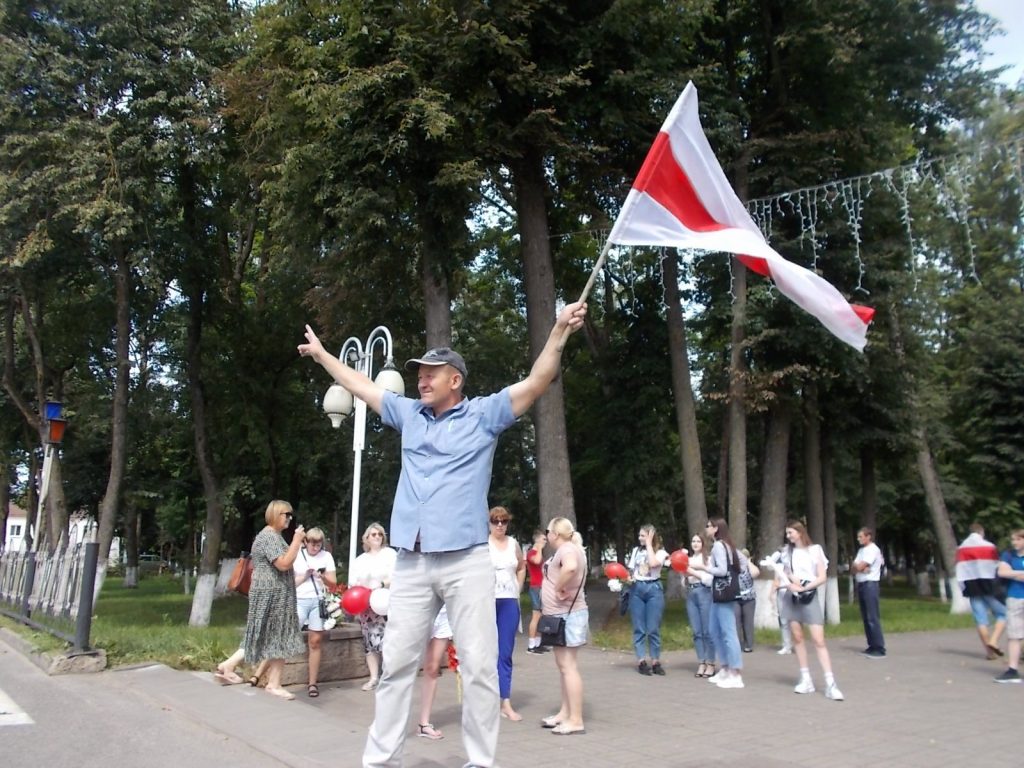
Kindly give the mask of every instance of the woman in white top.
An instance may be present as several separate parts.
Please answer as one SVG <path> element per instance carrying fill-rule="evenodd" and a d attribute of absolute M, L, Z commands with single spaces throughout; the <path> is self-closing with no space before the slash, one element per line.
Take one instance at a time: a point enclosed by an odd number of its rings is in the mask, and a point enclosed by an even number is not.
<path fill-rule="evenodd" d="M 661 569 L 670 557 L 661 544 L 661 539 L 653 525 L 648 524 L 641 527 L 638 534 L 638 543 L 627 559 L 626 566 L 630 573 L 632 583 L 629 604 L 630 615 L 633 629 L 633 641 L 635 654 L 638 661 L 638 672 L 643 675 L 666 675 L 660 661 L 661 642 L 660 631 L 665 605 L 665 598 L 660 579 Z"/>
<path fill-rule="evenodd" d="M 304 545 L 293 564 L 293 568 L 296 590 L 299 624 L 307 629 L 308 661 L 308 682 L 307 693 L 309 697 L 319 697 L 317 681 L 321 658 L 321 646 L 324 628 L 319 609 L 320 601 L 326 590 L 337 586 L 335 561 L 331 554 L 323 550 L 324 536 L 323 530 L 315 526 L 306 533 Z"/>
<path fill-rule="evenodd" d="M 711 677 L 715 672 L 715 650 L 710 631 L 710 613 L 712 601 L 711 587 L 713 578 L 704 568 L 708 563 L 706 552 L 711 546 L 705 546 L 705 538 L 696 532 L 691 539 L 690 567 L 684 576 L 687 613 L 693 637 L 694 649 L 700 663 L 694 677 Z"/>
<path fill-rule="evenodd" d="M 372 590 L 383 587 L 389 587 L 392 579 L 397 557 L 396 551 L 387 545 L 387 536 L 383 526 L 378 523 L 372 523 L 365 529 L 362 539 L 364 553 L 357 557 L 352 566 L 349 586 L 363 586 Z M 381 666 L 381 648 L 387 616 L 380 616 L 368 607 L 358 618 L 362 632 L 367 663 L 371 678 L 361 687 L 365 691 L 373 690 L 379 682 Z"/>
<path fill-rule="evenodd" d="M 516 632 L 520 629 L 520 613 L 519 598 L 526 572 L 526 566 L 522 551 L 515 539 L 507 535 L 508 526 L 513 517 L 505 507 L 497 506 L 490 509 L 488 545 L 491 559 L 495 569 L 495 592 L 498 641 L 498 659 L 497 666 L 502 717 L 518 722 L 522 717 L 513 708 L 510 702 L 511 683 Z"/>
<path fill-rule="evenodd" d="M 789 598 L 782 602 L 784 618 L 790 625 L 795 652 L 800 666 L 800 680 L 793 690 L 799 694 L 813 693 L 815 689 L 808 667 L 808 657 L 803 631 L 805 625 L 810 633 L 825 680 L 825 695 L 827 699 L 840 701 L 845 698 L 834 681 L 830 659 L 824 636 L 824 610 L 817 589 L 827 581 L 827 559 L 821 547 L 812 542 L 803 523 L 792 520 L 787 523 L 786 537 L 789 544 L 783 556 L 783 570 L 788 583 Z"/>

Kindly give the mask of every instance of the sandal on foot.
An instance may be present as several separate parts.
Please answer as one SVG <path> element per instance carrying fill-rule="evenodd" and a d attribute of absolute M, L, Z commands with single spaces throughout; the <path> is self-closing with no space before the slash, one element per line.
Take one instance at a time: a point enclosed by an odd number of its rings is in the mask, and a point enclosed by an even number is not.
<path fill-rule="evenodd" d="M 317 684 L 309 684 L 307 690 L 307 695 L 311 698 L 315 698 L 319 696 L 319 690 Z"/>
<path fill-rule="evenodd" d="M 253 687 L 258 687 L 259 681 L 259 677 L 256 675 L 252 675 L 247 680 L 248 684 Z"/>
<path fill-rule="evenodd" d="M 439 740 L 444 738 L 443 734 L 431 724 L 418 724 L 418 736 L 432 740 Z"/>
<path fill-rule="evenodd" d="M 1003 657 L 1004 655 L 1003 651 L 1001 651 L 999 647 L 988 643 L 987 647 L 991 653 L 998 657 Z"/>
<path fill-rule="evenodd" d="M 557 714 L 552 716 L 546 717 L 541 719 L 541 727 L 548 729 L 553 729 L 560 725 L 561 721 L 557 719 Z"/>
<path fill-rule="evenodd" d="M 695 678 L 703 678 L 707 669 L 707 664 L 702 662 L 699 666 L 697 671 L 694 675 Z"/>
<path fill-rule="evenodd" d="M 264 691 L 274 696 L 287 700 L 292 700 L 296 697 L 292 693 L 282 688 L 275 688 L 267 687 Z"/>
<path fill-rule="evenodd" d="M 212 674 L 221 685 L 233 685 L 243 683 L 243 678 L 233 671 L 224 671 L 218 668 Z"/>
<path fill-rule="evenodd" d="M 375 689 L 378 685 L 378 679 L 370 679 L 365 683 L 361 686 L 361 690 L 366 691 L 371 691 Z"/>

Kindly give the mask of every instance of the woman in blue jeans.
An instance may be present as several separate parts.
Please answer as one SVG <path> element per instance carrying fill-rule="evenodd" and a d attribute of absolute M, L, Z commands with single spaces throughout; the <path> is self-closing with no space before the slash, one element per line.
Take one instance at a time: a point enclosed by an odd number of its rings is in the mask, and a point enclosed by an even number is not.
<path fill-rule="evenodd" d="M 712 677 L 715 672 L 715 651 L 710 632 L 710 614 L 712 602 L 711 588 L 712 577 L 707 571 L 694 569 L 693 565 L 706 566 L 709 560 L 704 538 L 699 534 L 694 534 L 691 539 L 690 568 L 683 577 L 686 588 L 686 605 L 688 618 L 693 637 L 694 647 L 699 663 L 695 677 Z"/>
<path fill-rule="evenodd" d="M 736 626 L 734 601 L 726 602 L 712 602 L 710 617 L 710 631 L 720 669 L 708 680 L 722 688 L 744 688 L 741 672 L 743 666 Z M 734 546 L 726 521 L 720 517 L 707 521 L 706 533 L 715 539 L 711 553 L 710 564 L 703 567 L 691 565 L 691 569 L 703 570 L 715 577 L 723 577 L 731 571 L 738 582 L 738 571 L 748 567 L 748 560 Z"/>
<path fill-rule="evenodd" d="M 669 557 L 654 526 L 649 524 L 641 527 L 638 534 L 638 545 L 629 556 L 626 563 L 632 582 L 629 606 L 633 630 L 633 639 L 639 673 L 643 675 L 664 675 L 665 671 L 660 662 L 661 639 L 660 630 L 665 604 L 664 592 L 660 580 L 661 570 Z"/>

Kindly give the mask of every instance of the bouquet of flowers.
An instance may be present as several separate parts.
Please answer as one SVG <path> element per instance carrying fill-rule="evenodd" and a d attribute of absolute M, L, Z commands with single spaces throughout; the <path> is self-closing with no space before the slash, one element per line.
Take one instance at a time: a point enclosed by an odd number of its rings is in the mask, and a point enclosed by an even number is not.
<path fill-rule="evenodd" d="M 459 670 L 459 662 L 457 654 L 457 650 L 454 642 L 449 642 L 447 650 L 448 665 L 450 670 L 454 672 L 456 676 L 456 688 L 457 702 L 461 705 L 463 691 L 461 674 Z"/>
<path fill-rule="evenodd" d="M 329 616 L 324 622 L 324 629 L 329 630 L 335 627 L 342 616 L 343 612 L 339 595 L 332 591 L 326 591 L 322 598 L 328 610 Z"/>

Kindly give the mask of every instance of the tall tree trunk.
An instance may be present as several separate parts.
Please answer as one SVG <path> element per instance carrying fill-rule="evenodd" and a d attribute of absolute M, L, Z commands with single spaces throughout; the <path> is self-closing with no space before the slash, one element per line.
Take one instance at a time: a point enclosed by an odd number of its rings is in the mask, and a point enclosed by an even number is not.
<path fill-rule="evenodd" d="M 822 454 L 821 459 L 823 509 L 824 517 L 824 547 L 829 563 L 826 596 L 826 616 L 829 624 L 840 624 L 840 612 L 838 588 L 838 568 L 839 548 L 836 512 L 834 457 L 830 438 L 826 428 L 821 439 Z"/>
<path fill-rule="evenodd" d="M 667 320 L 672 386 L 676 409 L 677 425 L 680 437 L 680 450 L 686 509 L 686 521 L 688 534 L 701 531 L 707 519 L 707 511 L 701 455 L 697 425 L 695 404 L 691 380 L 685 324 L 680 299 L 678 283 L 678 253 L 673 249 L 665 249 L 661 258 L 662 273 L 667 309 Z"/>
<path fill-rule="evenodd" d="M 110 466 L 106 490 L 99 506 L 99 563 L 97 581 L 101 587 L 111 546 L 115 524 L 120 509 L 127 459 L 127 431 L 130 378 L 130 342 L 131 336 L 130 313 L 130 288 L 131 274 L 129 261 L 123 249 L 116 248 L 116 266 L 113 277 L 115 286 L 116 308 L 115 372 L 111 419 L 111 443 Z"/>
<path fill-rule="evenodd" d="M 915 378 L 911 375 L 909 402 L 911 413 L 912 432 L 916 445 L 916 461 L 932 523 L 945 576 L 945 589 L 952 596 L 951 613 L 966 613 L 969 609 L 969 604 L 955 584 L 955 566 L 957 543 L 945 503 L 940 480 L 936 469 L 920 407 Z M 898 308 L 891 304 L 890 311 L 892 327 L 891 338 L 895 353 L 902 367 L 907 368 L 905 351 Z"/>
<path fill-rule="evenodd" d="M 763 557 L 773 553 L 782 543 L 787 516 L 787 486 L 790 436 L 792 429 L 792 407 L 785 398 L 778 397 L 771 404 L 768 414 L 768 426 L 765 444 L 762 477 L 760 530 L 756 551 Z"/>
<path fill-rule="evenodd" d="M 806 493 L 806 512 L 808 533 L 814 542 L 825 545 L 823 499 L 821 465 L 821 442 L 817 383 L 811 382 L 804 387 L 804 469 Z"/>
<path fill-rule="evenodd" d="M 125 572 L 123 582 L 123 588 L 137 588 L 139 579 L 139 539 L 138 516 L 137 510 L 134 504 L 129 503 L 125 509 L 124 530 L 125 534 L 123 543 L 125 560 Z"/>
<path fill-rule="evenodd" d="M 194 439 L 197 465 L 203 487 L 206 507 L 205 538 L 189 621 L 190 626 L 208 626 L 220 560 L 220 551 L 223 529 L 223 504 L 221 492 L 214 468 L 207 421 L 205 390 L 203 376 L 201 340 L 203 323 L 204 295 L 202 288 L 196 286 L 188 297 L 189 305 L 189 318 L 187 336 L 188 383 L 191 401 Z"/>
<path fill-rule="evenodd" d="M 428 349 L 440 346 L 450 346 L 452 339 L 451 314 L 451 303 L 448 280 L 441 263 L 432 249 L 424 247 L 421 262 L 421 279 L 425 311 L 426 344 Z"/>
<path fill-rule="evenodd" d="M 957 543 L 942 492 L 939 476 L 935 468 L 934 461 L 925 429 L 922 425 L 917 424 L 912 428 L 916 446 L 916 461 L 936 537 L 937 546 L 941 559 L 949 592 L 952 596 L 951 613 L 966 613 L 969 609 L 969 603 L 962 595 L 954 582 Z"/>
<path fill-rule="evenodd" d="M 745 334 L 747 269 L 739 260 L 734 258 L 732 266 L 734 278 L 733 283 L 734 298 L 732 308 L 729 385 L 729 447 L 728 522 L 735 545 L 739 548 L 745 547 L 747 538 L 747 467 L 746 460 L 747 442 L 745 405 L 746 365 L 744 350 Z"/>
<path fill-rule="evenodd" d="M 3 388 L 33 434 L 37 436 L 45 456 L 48 449 L 48 424 L 42 416 L 48 399 L 61 399 L 63 395 L 63 377 L 70 366 L 60 369 L 44 359 L 41 332 L 43 312 L 38 305 L 33 313 L 24 284 L 15 278 L 11 296 L 5 309 L 3 328 L 4 361 L 3 374 Z M 54 446 L 51 453 L 51 471 L 42 514 L 39 521 L 40 530 L 34 530 L 38 504 L 30 504 L 27 514 L 26 530 L 32 533 L 26 538 L 37 551 L 43 544 L 51 554 L 58 547 L 67 543 L 68 519 L 62 483 L 59 448 Z M 28 342 L 28 363 L 32 370 L 35 407 L 31 405 L 22 392 L 28 388 L 14 378 L 18 368 L 15 355 L 15 317 L 20 312 L 23 329 Z"/>
<path fill-rule="evenodd" d="M 877 530 L 878 496 L 874 457 L 873 451 L 869 445 L 863 444 L 860 450 L 861 482 L 862 499 L 861 508 L 861 526 Z"/>
<path fill-rule="evenodd" d="M 731 415 L 727 405 L 724 414 L 721 440 L 719 445 L 718 468 L 716 479 L 716 515 L 724 519 L 727 515 L 729 491 L 729 449 L 730 421 Z"/>
<path fill-rule="evenodd" d="M 553 275 L 545 195 L 546 186 L 541 154 L 534 149 L 515 165 L 514 179 L 516 194 L 516 203 L 523 258 L 530 354 L 531 361 L 535 360 L 543 348 L 554 324 L 556 295 Z M 559 375 L 534 407 L 534 421 L 537 437 L 538 492 L 541 521 L 545 522 L 557 516 L 563 516 L 575 523 L 574 501 L 569 464 L 562 380 Z"/>
<path fill-rule="evenodd" d="M 9 515 L 10 495 L 10 468 L 5 457 L 0 457 L 0 555 L 5 551 L 7 527 L 7 520 Z"/>

